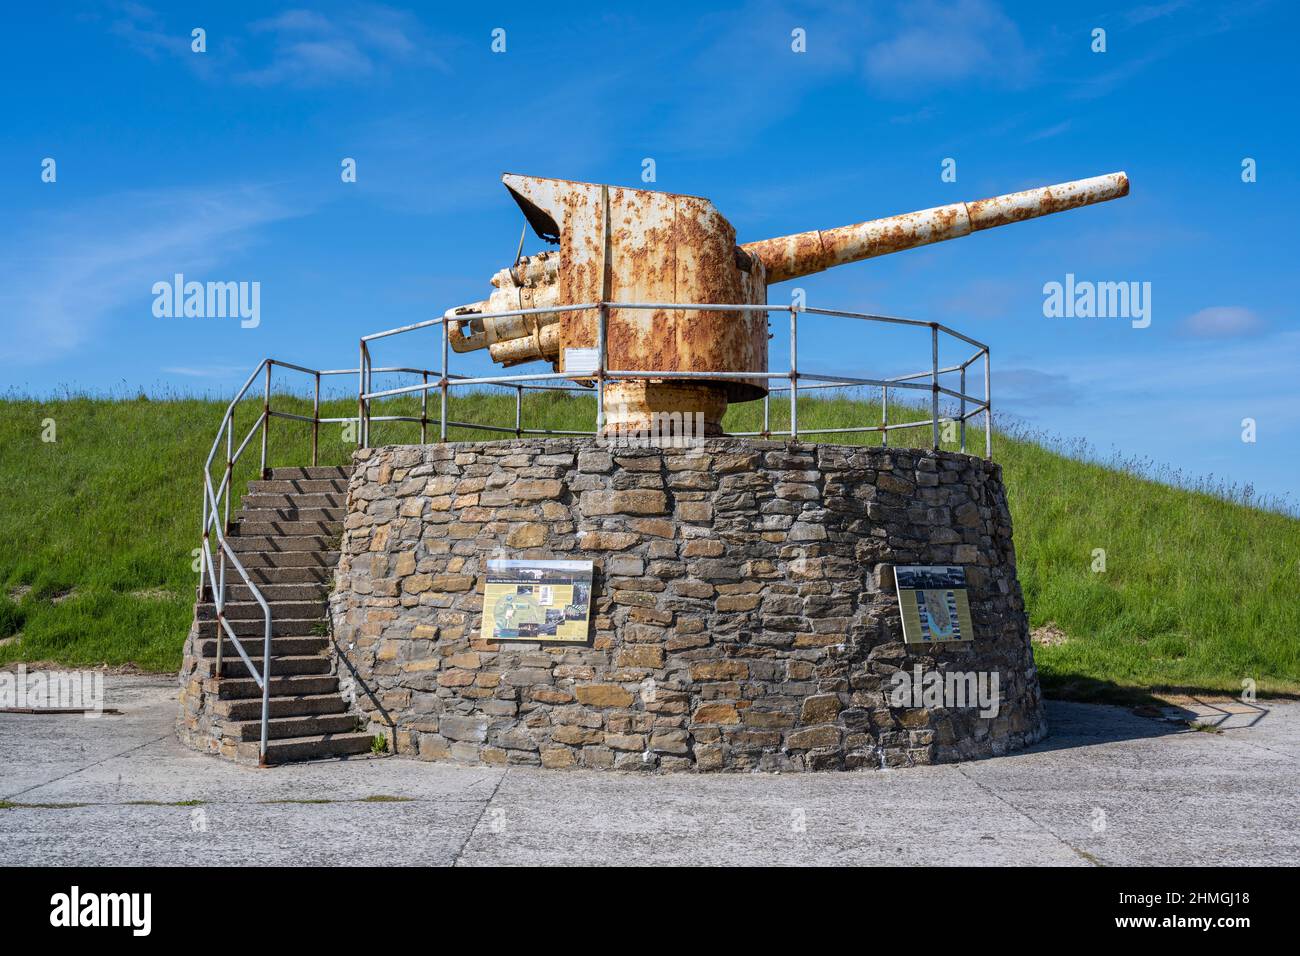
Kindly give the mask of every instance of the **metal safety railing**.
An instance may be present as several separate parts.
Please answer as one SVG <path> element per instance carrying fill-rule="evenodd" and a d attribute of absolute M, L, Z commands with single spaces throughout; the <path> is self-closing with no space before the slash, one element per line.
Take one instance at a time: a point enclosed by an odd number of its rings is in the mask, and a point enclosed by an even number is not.
<path fill-rule="evenodd" d="M 428 393 L 435 390 L 439 396 L 439 441 L 446 441 L 448 426 L 521 435 L 586 435 L 594 432 L 528 428 L 522 422 L 523 390 L 540 389 L 587 393 L 595 386 L 597 435 L 605 427 L 604 384 L 622 379 L 691 380 L 761 379 L 789 383 L 771 386 L 764 399 L 762 431 L 730 433 L 737 436 L 766 437 L 879 432 L 882 445 L 887 445 L 890 430 L 931 427 L 933 448 L 940 448 L 942 426 L 949 422 L 958 424 L 960 450 L 965 453 L 967 421 L 983 413 L 986 459 L 992 456 L 990 347 L 940 323 L 847 311 L 774 305 L 596 302 L 490 313 L 495 318 L 593 311 L 597 313 L 596 367 L 590 371 L 464 376 L 450 370 L 450 322 L 461 320 L 440 317 L 363 336 L 360 340 L 358 382 L 358 446 L 369 446 L 371 421 L 419 421 L 427 423 Z M 789 368 L 785 370 L 674 371 L 608 369 L 607 328 L 610 313 L 620 310 L 671 310 L 762 313 L 787 312 L 790 318 Z M 930 341 L 930 368 L 884 379 L 800 371 L 798 337 L 800 315 L 843 318 L 927 329 Z M 442 327 L 440 372 L 423 371 L 422 383 L 377 390 L 373 388 L 373 374 L 390 370 L 372 367 L 371 342 L 424 329 Z M 881 389 L 881 424 L 800 430 L 797 404 L 800 391 L 861 386 Z M 450 389 L 475 386 L 497 386 L 516 389 L 516 415 L 514 428 L 448 419 Z M 890 390 L 930 392 L 930 419 L 890 422 Z M 371 401 L 416 393 L 422 395 L 422 417 L 371 416 Z M 974 347 L 976 351 L 962 362 L 944 367 L 939 366 L 941 334 Z M 790 426 L 787 431 L 770 429 L 771 393 L 789 392 Z M 968 370 L 983 359 L 984 396 L 967 395 Z M 959 408 L 955 415 L 940 415 L 941 395 L 957 400 Z M 956 389 L 944 384 L 945 376 L 957 376 Z"/>
<path fill-rule="evenodd" d="M 269 424 L 273 417 L 311 423 L 311 465 L 319 463 L 319 430 L 321 423 L 349 423 L 357 420 L 344 417 L 321 417 L 320 408 L 322 378 L 357 375 L 358 369 L 318 370 L 267 358 L 258 365 L 228 405 L 204 466 L 203 516 L 198 589 L 199 598 L 210 595 L 217 621 L 216 636 L 215 674 L 219 680 L 223 674 L 225 641 L 228 637 L 262 694 L 260 754 L 264 759 L 268 740 L 272 622 L 271 608 L 225 536 L 229 530 L 234 469 L 252 440 L 260 433 L 260 463 L 257 475 L 269 478 L 268 459 Z M 228 565 L 236 573 L 263 613 L 262 666 L 259 671 L 225 614 Z M 313 377 L 312 413 L 310 417 L 272 408 L 272 372 L 277 367 Z M 237 409 L 260 375 L 264 380 L 261 411 L 237 447 L 234 442 L 234 418 Z M 212 468 L 224 435 L 225 453 L 221 475 L 214 489 Z M 416 373 L 422 370 L 403 368 L 385 368 L 374 371 Z"/>
<path fill-rule="evenodd" d="M 491 313 L 499 317 L 597 311 L 596 367 L 588 372 L 529 373 L 516 375 L 465 376 L 451 372 L 449 319 L 441 317 L 361 337 L 358 368 L 319 370 L 273 359 L 263 359 L 228 404 L 204 467 L 203 519 L 198 594 L 210 594 L 217 621 L 215 674 L 222 676 L 225 639 L 229 639 L 262 694 L 260 753 L 264 759 L 268 743 L 272 625 L 272 609 L 228 541 L 235 467 L 254 438 L 260 436 L 259 477 L 268 478 L 269 424 L 274 417 L 311 424 L 311 465 L 318 464 L 320 424 L 355 424 L 357 446 L 368 447 L 372 422 L 418 422 L 421 444 L 428 441 L 428 426 L 438 425 L 438 442 L 446 442 L 449 427 L 516 435 L 598 435 L 605 425 L 604 384 L 619 380 L 762 379 L 772 384 L 763 399 L 763 427 L 760 431 L 731 433 L 742 437 L 768 437 L 879 432 L 881 445 L 889 445 L 889 431 L 930 427 L 934 449 L 940 448 L 940 426 L 949 421 L 960 425 L 960 449 L 966 451 L 966 422 L 975 415 L 984 415 L 985 457 L 991 457 L 990 347 L 941 324 L 888 316 L 794 306 L 601 302 Z M 790 357 L 788 370 L 673 371 L 608 369 L 606 342 L 609 314 L 621 309 L 790 313 Z M 800 371 L 798 336 L 800 315 L 844 318 L 928 329 L 931 361 L 929 369 L 883 379 Z M 859 385 L 881 389 L 881 422 L 877 425 L 799 429 L 798 404 L 800 392 Z M 526 428 L 523 419 L 524 390 L 590 393 L 593 385 L 596 404 L 596 431 Z M 437 326 L 442 328 L 441 370 L 399 366 L 375 367 L 370 354 L 370 342 Z M 500 386 L 516 391 L 514 427 L 449 419 L 450 390 L 477 386 Z M 228 567 L 232 568 L 262 611 L 262 667 L 258 669 L 225 614 Z M 307 375 L 312 380 L 312 412 L 309 416 L 272 408 L 272 374 L 275 367 Z M 324 377 L 358 376 L 357 417 L 321 417 L 321 387 Z M 922 420 L 890 421 L 890 390 L 930 392 L 930 418 Z M 263 380 L 262 410 L 236 446 L 233 420 L 237 409 L 260 376 Z M 420 415 L 371 414 L 374 400 L 412 394 L 420 395 Z M 961 363 L 939 367 L 940 335 L 947 335 L 977 349 Z M 790 429 L 771 429 L 771 394 L 789 392 Z M 417 384 L 375 391 L 372 377 L 387 373 L 419 375 Z M 984 397 L 966 394 L 969 368 L 983 359 Z M 957 400 L 960 410 L 954 417 L 940 415 L 941 395 Z M 212 468 L 224 435 L 225 451 L 220 477 L 214 487 Z M 429 394 L 435 390 L 440 398 L 437 418 L 429 417 Z M 958 376 L 956 389 L 943 385 L 945 376 Z"/>

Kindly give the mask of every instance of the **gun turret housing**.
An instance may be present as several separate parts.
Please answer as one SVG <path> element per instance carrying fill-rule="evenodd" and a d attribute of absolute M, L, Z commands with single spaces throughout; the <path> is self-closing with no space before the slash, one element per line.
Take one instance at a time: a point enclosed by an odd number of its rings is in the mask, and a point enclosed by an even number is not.
<path fill-rule="evenodd" d="M 507 367 L 535 360 L 549 361 L 557 371 L 565 371 L 570 350 L 597 347 L 597 315 L 591 310 L 553 312 L 545 315 L 501 316 L 493 313 L 580 303 L 611 302 L 766 305 L 768 285 L 847 264 L 1127 195 L 1130 187 L 1125 172 L 1116 173 L 969 202 L 961 202 L 826 230 L 818 230 L 736 245 L 733 227 L 706 198 L 572 181 L 505 174 L 503 181 L 538 236 L 560 248 L 524 257 L 492 278 L 493 292 L 487 299 L 448 310 L 450 342 L 458 353 L 486 348 L 493 360 Z M 690 372 L 767 372 L 767 313 L 681 309 L 611 309 L 606 330 L 607 368 L 635 371 Z M 766 395 L 766 379 L 640 379 L 609 382 L 605 392 L 606 430 L 650 429 L 657 413 L 703 414 L 706 434 L 721 434 L 721 418 L 729 401 L 750 401 Z M 588 380 L 585 367 L 574 378 Z"/>

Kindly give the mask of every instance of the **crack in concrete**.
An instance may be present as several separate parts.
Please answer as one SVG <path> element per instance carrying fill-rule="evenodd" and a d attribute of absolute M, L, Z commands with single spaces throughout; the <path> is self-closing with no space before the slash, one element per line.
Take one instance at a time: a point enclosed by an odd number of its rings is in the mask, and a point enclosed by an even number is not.
<path fill-rule="evenodd" d="M 1293 762 L 1300 758 L 1295 755 L 1253 742 L 1249 740 L 1237 738 L 1234 734 L 1234 730 L 1221 731 L 1219 735 L 1234 743 L 1241 744 L 1259 750 L 1282 757 Z M 1248 730 L 1248 728 L 1241 728 L 1241 730 Z"/>
<path fill-rule="evenodd" d="M 510 770 L 506 769 L 501 774 L 494 786 L 491 793 L 484 802 L 481 810 L 473 825 L 469 829 L 466 838 L 456 852 L 451 863 L 452 868 L 458 867 L 465 851 L 472 840 L 479 826 Z"/>
<path fill-rule="evenodd" d="M 117 753 L 109 755 L 63 774 L 6 795 L 3 799 L 11 801 L 15 797 L 49 785 L 65 779 L 109 761 L 122 757 L 173 736 L 170 732 Z"/>
<path fill-rule="evenodd" d="M 1047 825 L 1037 820 L 1026 811 L 1019 807 L 985 784 L 971 776 L 961 765 L 955 765 L 958 772 L 977 787 L 1027 820 L 1036 827 L 1052 836 L 1062 845 L 1092 866 L 1101 866 L 1105 865 L 1095 856 L 1089 852 L 1075 846 Z"/>

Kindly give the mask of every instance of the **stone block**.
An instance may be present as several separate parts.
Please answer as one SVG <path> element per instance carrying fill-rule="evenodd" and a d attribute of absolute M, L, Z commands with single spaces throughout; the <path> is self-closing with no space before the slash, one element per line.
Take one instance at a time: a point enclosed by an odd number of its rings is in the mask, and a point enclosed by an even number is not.
<path fill-rule="evenodd" d="M 664 492 L 644 489 L 631 489 L 619 491 L 589 491 L 582 494 L 580 503 L 583 514 L 589 516 L 628 515 L 654 515 L 667 513 L 667 498 Z"/>

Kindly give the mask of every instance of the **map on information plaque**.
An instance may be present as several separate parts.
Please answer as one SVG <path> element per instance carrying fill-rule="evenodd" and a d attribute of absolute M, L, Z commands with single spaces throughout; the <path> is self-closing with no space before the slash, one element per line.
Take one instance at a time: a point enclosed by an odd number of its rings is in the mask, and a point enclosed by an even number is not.
<path fill-rule="evenodd" d="M 905 641 L 909 644 L 973 640 L 973 636 L 964 569 L 959 566 L 899 566 L 894 569 Z"/>
<path fill-rule="evenodd" d="M 482 638 L 487 641 L 586 642 L 588 638 L 593 567 L 592 561 L 489 560 L 483 605 Z"/>

